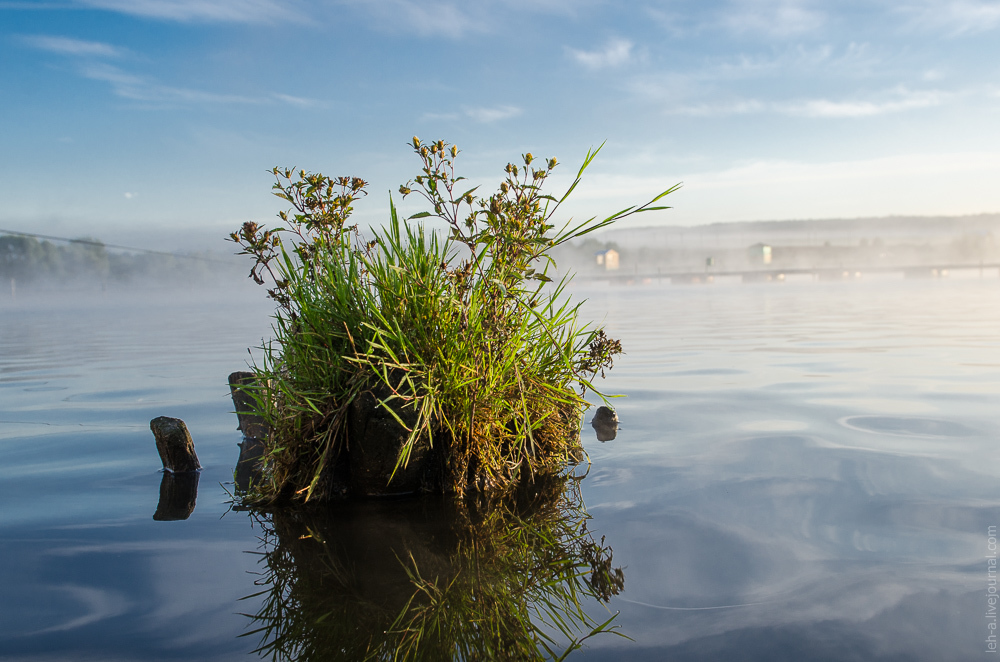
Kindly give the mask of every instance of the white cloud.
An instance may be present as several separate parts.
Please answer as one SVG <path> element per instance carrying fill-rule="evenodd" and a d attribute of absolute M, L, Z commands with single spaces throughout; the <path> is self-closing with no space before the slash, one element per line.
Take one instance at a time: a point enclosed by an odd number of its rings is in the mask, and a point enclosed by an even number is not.
<path fill-rule="evenodd" d="M 590 69 L 599 69 L 618 66 L 628 63 L 632 58 L 632 51 L 634 44 L 630 41 L 622 39 L 613 39 L 602 50 L 594 51 L 584 51 L 571 48 L 567 48 L 568 53 L 579 63 Z"/>
<path fill-rule="evenodd" d="M 490 123 L 515 117 L 521 115 L 523 111 L 518 107 L 507 105 L 494 107 L 479 107 L 463 108 L 464 115 L 480 123 Z"/>
<path fill-rule="evenodd" d="M 304 16 L 297 6 L 297 2 L 276 0 L 77 0 L 78 5 L 96 9 L 112 11 L 147 18 L 180 22 L 214 22 L 259 23 L 282 21 L 303 21 Z"/>
<path fill-rule="evenodd" d="M 625 77 L 622 85 L 635 97 L 665 104 L 674 113 L 693 115 L 736 115 L 775 109 L 775 99 L 797 93 L 803 88 L 815 89 L 817 83 L 840 81 L 872 81 L 883 77 L 887 59 L 881 53 L 873 53 L 868 44 L 851 42 L 843 45 L 820 44 L 813 46 L 797 45 L 762 53 L 737 53 L 723 57 L 708 58 L 695 66 L 673 70 L 649 71 Z M 799 99 L 795 108 L 788 102 L 778 102 L 777 106 L 784 112 L 819 113 L 819 105 L 811 106 Z M 752 88 L 743 81 L 765 81 L 764 85 L 754 82 Z"/>
<path fill-rule="evenodd" d="M 731 31 L 739 33 L 749 33 L 777 37 L 788 37 L 815 31 L 826 25 L 826 14 L 810 6 L 814 3 L 805 0 L 735 0 L 725 8 L 719 19 L 723 26 Z"/>
<path fill-rule="evenodd" d="M 132 199 L 137 198 L 139 194 L 134 192 L 126 192 L 122 195 L 124 195 L 125 199 L 131 200 Z"/>
<path fill-rule="evenodd" d="M 992 30 L 1000 26 L 1000 3 L 995 0 L 919 0 L 915 2 L 905 3 L 897 7 L 897 11 L 909 16 L 911 26 L 937 34 L 943 33 L 949 36 L 958 36 Z"/>
<path fill-rule="evenodd" d="M 107 43 L 82 40 L 64 37 L 40 35 L 32 35 L 21 38 L 25 43 L 34 48 L 63 55 L 82 57 L 118 57 L 124 54 L 122 50 Z"/>
<path fill-rule="evenodd" d="M 739 99 L 730 101 L 680 105 L 669 108 L 667 112 L 673 114 L 697 116 L 723 116 L 770 112 L 784 115 L 817 118 L 863 118 L 933 107 L 941 105 L 951 98 L 952 94 L 936 90 L 912 91 L 902 88 L 897 88 L 877 99 L 830 99 L 826 98 L 771 101 L 755 99 Z"/>

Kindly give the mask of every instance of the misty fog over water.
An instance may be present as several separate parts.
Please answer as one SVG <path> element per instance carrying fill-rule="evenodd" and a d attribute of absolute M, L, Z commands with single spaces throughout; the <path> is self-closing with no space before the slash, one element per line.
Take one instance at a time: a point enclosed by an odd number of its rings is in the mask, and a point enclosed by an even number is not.
<path fill-rule="evenodd" d="M 622 423 L 616 439 L 601 444 L 585 424 L 582 439 L 593 463 L 581 487 L 592 530 L 605 539 L 625 573 L 625 590 L 609 604 L 628 640 L 598 635 L 569 659 L 784 660 L 976 660 L 987 647 L 987 529 L 1000 519 L 997 431 L 1000 419 L 1000 279 L 995 271 L 924 282 L 887 277 L 853 282 L 718 283 L 709 286 L 574 284 L 584 318 L 603 322 L 627 351 L 601 384 L 612 395 Z M 229 291 L 112 293 L 0 296 L 0 591 L 0 657 L 7 659 L 255 659 L 246 616 L 258 607 L 254 584 L 259 532 L 245 514 L 228 512 L 227 492 L 240 441 L 225 376 L 246 366 L 249 350 L 268 336 L 272 307 L 259 287 Z M 186 521 L 153 522 L 161 476 L 148 420 L 165 414 L 187 421 L 204 467 L 194 512 Z"/>

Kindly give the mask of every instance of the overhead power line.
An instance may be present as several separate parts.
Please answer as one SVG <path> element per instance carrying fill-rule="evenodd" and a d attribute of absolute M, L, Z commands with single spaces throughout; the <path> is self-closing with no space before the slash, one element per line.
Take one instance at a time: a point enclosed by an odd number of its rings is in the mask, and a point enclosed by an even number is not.
<path fill-rule="evenodd" d="M 75 239 L 41 234 L 8 230 L 0 228 L 0 234 L 28 237 L 108 248 L 112 248 L 150 254 L 225 264 L 232 264 L 232 262 L 207 257 L 133 247 L 105 243 L 100 241 L 80 238 Z"/>

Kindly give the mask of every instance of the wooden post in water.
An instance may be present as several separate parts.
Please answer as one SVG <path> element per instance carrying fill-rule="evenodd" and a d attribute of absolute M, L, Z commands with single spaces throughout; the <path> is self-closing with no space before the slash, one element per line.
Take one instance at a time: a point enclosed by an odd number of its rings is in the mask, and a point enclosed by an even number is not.
<path fill-rule="evenodd" d="M 256 378 L 253 372 L 239 371 L 230 374 L 228 379 L 234 404 L 239 422 L 239 428 L 246 437 L 264 440 L 268 437 L 269 427 L 262 417 L 253 413 L 258 406 L 252 394 L 252 390 L 256 384 Z"/>
<path fill-rule="evenodd" d="M 265 450 L 265 441 L 269 434 L 269 427 L 262 417 L 253 413 L 256 407 L 256 402 L 249 391 L 256 383 L 254 372 L 238 371 L 230 374 L 228 379 L 234 404 L 239 422 L 238 429 L 243 432 L 244 438 L 240 445 L 240 452 L 234 477 L 238 491 L 246 492 L 259 477 L 261 460 Z"/>
<path fill-rule="evenodd" d="M 191 436 L 184 422 L 180 419 L 162 416 L 151 420 L 150 428 L 154 435 L 158 452 L 165 470 L 175 473 L 180 473 L 196 471 L 201 468 Z"/>

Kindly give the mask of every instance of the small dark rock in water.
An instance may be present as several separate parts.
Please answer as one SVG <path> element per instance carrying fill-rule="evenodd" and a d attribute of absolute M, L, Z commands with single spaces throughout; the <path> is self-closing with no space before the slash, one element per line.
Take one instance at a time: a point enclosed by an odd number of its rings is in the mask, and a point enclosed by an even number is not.
<path fill-rule="evenodd" d="M 186 520 L 193 512 L 196 505 L 197 491 L 200 474 L 196 471 L 182 473 L 164 473 L 161 481 L 159 502 L 152 518 L 157 521 L 175 521 Z"/>
<path fill-rule="evenodd" d="M 616 412 L 610 408 L 605 406 L 599 406 L 592 421 L 592 425 L 596 432 L 598 440 L 602 442 L 616 439 L 619 420 Z"/>
<path fill-rule="evenodd" d="M 190 433 L 181 419 L 162 416 L 151 420 L 150 428 L 154 435 L 159 455 L 165 470 L 177 473 L 196 471 L 201 468 Z"/>

